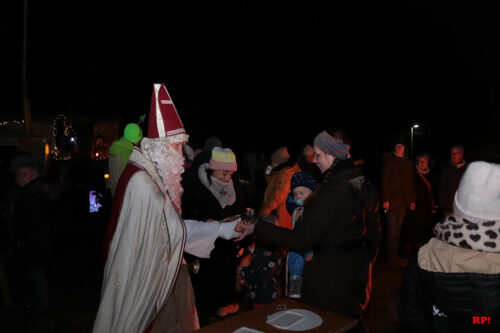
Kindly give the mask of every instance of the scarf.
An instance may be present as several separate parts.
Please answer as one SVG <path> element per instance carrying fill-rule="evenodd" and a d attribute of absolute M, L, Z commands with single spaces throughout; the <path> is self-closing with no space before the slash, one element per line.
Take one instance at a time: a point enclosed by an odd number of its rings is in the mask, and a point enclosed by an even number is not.
<path fill-rule="evenodd" d="M 223 209 L 227 206 L 231 205 L 235 202 L 236 198 L 234 187 L 232 180 L 226 185 L 225 185 L 217 179 L 211 176 L 211 182 L 209 183 L 206 171 L 210 165 L 207 163 L 203 163 L 198 169 L 198 176 L 203 185 L 214 195 Z"/>
<path fill-rule="evenodd" d="M 455 215 L 451 215 L 435 225 L 434 230 L 436 234 L 437 238 L 452 245 L 467 249 L 484 252 L 489 252 L 500 253 L 500 221 L 492 221 L 476 223 Z"/>
<path fill-rule="evenodd" d="M 420 174 L 425 175 L 429 173 L 430 172 L 430 168 L 428 167 L 424 169 L 419 168 L 418 164 L 415 165 L 417 170 Z"/>
<path fill-rule="evenodd" d="M 453 163 L 451 160 L 450 163 L 451 165 L 457 168 L 460 168 L 464 166 L 466 162 L 464 161 L 466 160 L 462 160 L 462 161 L 458 163 Z"/>

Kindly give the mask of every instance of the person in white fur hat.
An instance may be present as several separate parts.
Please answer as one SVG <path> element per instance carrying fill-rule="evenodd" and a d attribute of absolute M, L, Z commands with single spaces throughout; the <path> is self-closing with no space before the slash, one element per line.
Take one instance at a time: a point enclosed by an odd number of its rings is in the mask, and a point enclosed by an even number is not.
<path fill-rule="evenodd" d="M 205 222 L 181 219 L 181 175 L 184 170 L 182 148 L 188 137 L 164 84 L 154 84 L 147 135 L 133 151 L 118 184 L 103 248 L 106 260 L 101 293 L 101 300 L 93 329 L 95 333 L 125 332 L 187 332 L 199 328 L 190 277 L 182 258 L 185 251 L 198 257 L 208 258 L 217 238 L 231 239 L 239 235 L 234 229 L 238 220 L 231 223 Z"/>
<path fill-rule="evenodd" d="M 454 213 L 434 226 L 436 236 L 419 249 L 407 268 L 401 289 L 399 308 L 399 318 L 404 325 L 416 332 L 500 332 L 500 165 L 479 161 L 470 164 L 464 174 L 454 197 Z"/>

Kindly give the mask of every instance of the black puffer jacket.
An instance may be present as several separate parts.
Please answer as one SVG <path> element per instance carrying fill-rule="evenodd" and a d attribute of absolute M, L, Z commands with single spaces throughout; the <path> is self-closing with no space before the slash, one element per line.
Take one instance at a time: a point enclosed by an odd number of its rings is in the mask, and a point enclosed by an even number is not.
<path fill-rule="evenodd" d="M 417 254 L 414 255 L 406 270 L 401 289 L 399 308 L 399 317 L 401 322 L 414 332 L 500 332 L 500 274 L 464 273 L 456 273 L 436 272 L 423 269 L 419 266 Z"/>

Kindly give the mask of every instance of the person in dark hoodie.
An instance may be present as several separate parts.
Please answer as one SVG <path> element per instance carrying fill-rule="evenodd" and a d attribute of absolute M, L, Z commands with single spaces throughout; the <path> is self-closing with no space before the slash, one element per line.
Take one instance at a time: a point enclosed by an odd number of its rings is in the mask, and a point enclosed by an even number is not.
<path fill-rule="evenodd" d="M 314 260 L 305 263 L 303 274 L 302 301 L 360 319 L 369 299 L 371 266 L 376 258 L 380 236 L 380 225 L 378 192 L 366 191 L 369 182 L 350 157 L 350 142 L 344 131 L 332 128 L 317 135 L 314 141 L 314 162 L 322 173 L 324 180 L 305 204 L 301 222 L 292 230 L 277 227 L 267 223 L 246 224 L 240 223 L 236 230 L 242 232 L 241 238 L 252 232 L 269 240 L 277 245 L 298 252 L 314 250 Z M 361 320 L 357 331 L 364 331 L 364 326 Z"/>
<path fill-rule="evenodd" d="M 454 197 L 454 213 L 435 225 L 434 229 L 436 236 L 420 248 L 410 261 L 404 275 L 400 293 L 399 312 L 400 322 L 414 332 L 500 332 L 500 165 L 479 161 L 470 164 L 464 174 Z"/>

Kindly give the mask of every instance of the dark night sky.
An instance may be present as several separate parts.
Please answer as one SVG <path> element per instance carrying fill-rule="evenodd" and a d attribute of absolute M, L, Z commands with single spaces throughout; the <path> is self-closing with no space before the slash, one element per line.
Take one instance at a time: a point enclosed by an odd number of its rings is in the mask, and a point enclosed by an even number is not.
<path fill-rule="evenodd" d="M 29 0 L 28 43 L 28 84 L 33 117 L 62 113 L 72 116 L 121 115 L 125 121 L 136 121 L 141 114 L 148 113 L 153 82 L 165 82 L 195 147 L 210 135 L 218 135 L 228 147 L 265 147 L 270 150 L 285 142 L 308 142 L 320 131 L 331 125 L 346 128 L 365 151 L 384 149 L 390 134 L 407 132 L 415 121 L 421 125 L 422 133 L 416 136 L 416 150 L 447 151 L 452 144 L 461 143 L 472 149 L 500 142 L 499 42 L 500 14 L 492 8 L 467 5 L 439 6 L 410 1 L 390 5 L 309 1 L 282 2 L 229 1 L 163 1 L 161 7 L 145 3 L 108 5 L 66 1 L 59 4 Z M 22 1 L 11 1 L 9 26 L 3 64 L 8 84 L 1 113 L 20 114 L 22 29 Z"/>

